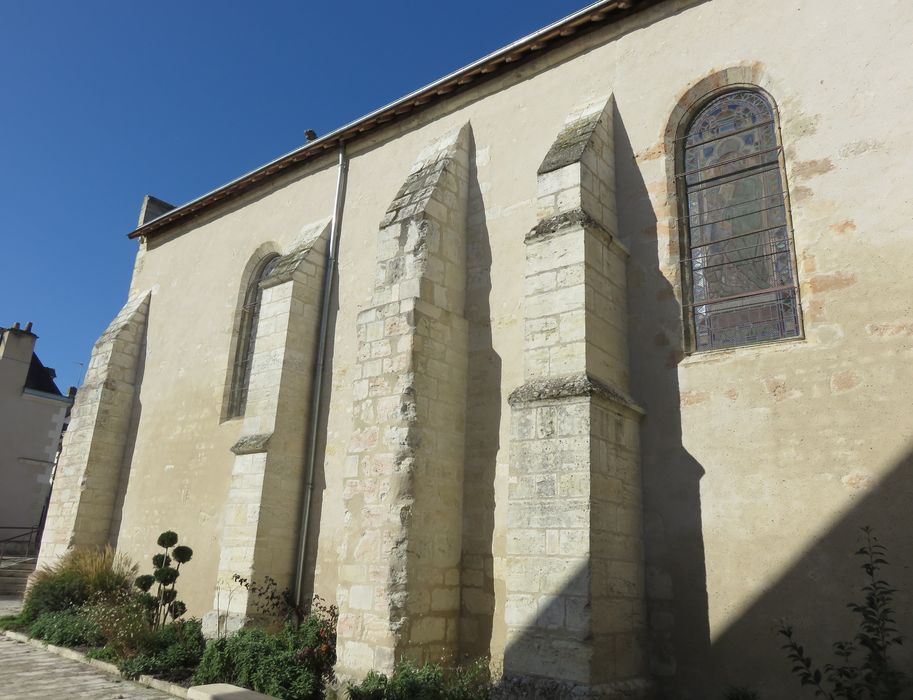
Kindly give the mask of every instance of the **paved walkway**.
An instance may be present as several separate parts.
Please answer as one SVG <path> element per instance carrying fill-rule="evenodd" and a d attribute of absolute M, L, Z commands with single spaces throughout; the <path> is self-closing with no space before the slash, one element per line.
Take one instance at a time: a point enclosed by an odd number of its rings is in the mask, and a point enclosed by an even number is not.
<path fill-rule="evenodd" d="M 22 599 L 18 596 L 0 596 L 0 616 L 14 615 L 18 615 L 22 608 Z"/>
<path fill-rule="evenodd" d="M 96 700 L 134 699 L 151 700 L 173 699 L 173 696 L 130 682 L 114 678 L 92 667 L 73 660 L 63 658 L 44 650 L 0 636 L 0 696 L 5 700 L 49 700 L 82 698 Z"/>

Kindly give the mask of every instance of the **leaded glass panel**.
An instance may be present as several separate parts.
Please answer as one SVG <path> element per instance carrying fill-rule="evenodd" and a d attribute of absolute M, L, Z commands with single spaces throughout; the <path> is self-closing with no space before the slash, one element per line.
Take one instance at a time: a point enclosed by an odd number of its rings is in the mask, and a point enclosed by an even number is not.
<path fill-rule="evenodd" d="M 683 262 L 690 288 L 688 311 L 693 323 L 695 350 L 706 350 L 796 336 L 800 333 L 793 263 L 774 113 L 768 101 L 758 92 L 742 89 L 717 97 L 695 116 L 683 140 L 683 171 L 679 173 L 685 195 L 688 256 Z"/>

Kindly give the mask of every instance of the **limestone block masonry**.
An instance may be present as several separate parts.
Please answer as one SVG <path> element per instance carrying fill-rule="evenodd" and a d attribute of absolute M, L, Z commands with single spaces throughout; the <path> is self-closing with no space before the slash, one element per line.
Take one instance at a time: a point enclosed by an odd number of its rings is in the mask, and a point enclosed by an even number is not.
<path fill-rule="evenodd" d="M 232 449 L 234 458 L 222 532 L 218 580 L 212 611 L 204 616 L 204 632 L 211 636 L 240 628 L 254 613 L 247 591 L 232 582 L 234 573 L 258 583 L 268 574 L 283 586 L 291 583 L 298 535 L 294 526 L 300 518 L 309 405 L 316 352 L 320 301 L 325 267 L 329 225 L 325 220 L 305 228 L 301 242 L 275 263 L 268 277 L 264 279 L 248 388 L 248 395 L 241 434 Z"/>
<path fill-rule="evenodd" d="M 511 394 L 511 436 L 508 496 L 507 591 L 506 610 L 508 637 L 503 667 L 508 686 L 516 687 L 516 697 L 531 697 L 547 687 L 557 697 L 644 698 L 651 689 L 645 679 L 645 622 L 639 434 L 641 411 L 627 396 L 626 250 L 616 241 L 612 99 L 592 103 L 571 114 L 538 171 L 538 225 L 527 234 L 524 369 L 525 383 Z"/>
<path fill-rule="evenodd" d="M 39 558 L 39 567 L 52 564 L 68 549 L 75 546 L 103 546 L 108 543 L 117 494 L 123 468 L 124 452 L 132 418 L 137 372 L 145 340 L 145 332 L 151 294 L 145 292 L 132 295 L 95 345 L 83 385 L 77 395 L 51 494 Z"/>
<path fill-rule="evenodd" d="M 431 144 L 419 157 L 381 223 L 377 245 L 376 279 L 370 307 L 358 314 L 358 356 L 354 387 L 353 432 L 344 469 L 345 535 L 341 550 L 337 599 L 340 609 L 337 674 L 341 677 L 362 677 L 371 669 L 389 673 L 397 659 L 406 654 L 417 660 L 456 656 L 459 637 L 461 532 L 468 323 L 464 317 L 469 124 Z"/>

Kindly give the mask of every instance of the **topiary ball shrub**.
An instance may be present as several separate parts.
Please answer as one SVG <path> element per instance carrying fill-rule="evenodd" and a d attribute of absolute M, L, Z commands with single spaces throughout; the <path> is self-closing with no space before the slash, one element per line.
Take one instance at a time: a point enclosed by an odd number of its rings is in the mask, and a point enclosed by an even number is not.
<path fill-rule="evenodd" d="M 149 574 L 145 574 L 136 578 L 134 583 L 136 587 L 145 593 L 148 593 L 152 586 L 155 584 L 156 580 L 154 576 Z"/>
<path fill-rule="evenodd" d="M 172 552 L 173 560 L 180 564 L 189 562 L 192 558 L 193 554 L 193 550 L 187 546 L 181 545 L 174 548 Z"/>
<path fill-rule="evenodd" d="M 158 536 L 157 543 L 160 547 L 168 548 L 172 547 L 178 542 L 178 534 L 172 531 L 165 531 Z"/>
<path fill-rule="evenodd" d="M 163 552 L 152 555 L 153 573 L 137 577 L 134 582 L 135 586 L 154 603 L 152 622 L 155 629 L 159 629 L 168 623 L 169 619 L 173 622 L 186 613 L 186 605 L 178 599 L 175 584 L 180 575 L 180 567 L 192 559 L 193 550 L 186 546 L 175 546 L 178 541 L 178 534 L 170 530 L 161 533 L 157 539 L 158 545 L 164 548 Z M 173 567 L 172 562 L 176 562 L 177 566 Z"/>
<path fill-rule="evenodd" d="M 42 613 L 29 627 L 29 635 L 54 645 L 70 647 L 77 647 L 81 646 L 94 647 L 103 645 L 105 640 L 98 626 L 86 616 L 80 608 L 72 608 L 62 611 Z"/>

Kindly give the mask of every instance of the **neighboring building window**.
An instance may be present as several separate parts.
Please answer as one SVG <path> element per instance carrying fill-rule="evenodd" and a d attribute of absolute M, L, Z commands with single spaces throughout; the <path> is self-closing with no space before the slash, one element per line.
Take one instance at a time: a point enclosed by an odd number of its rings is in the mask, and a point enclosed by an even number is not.
<path fill-rule="evenodd" d="M 272 255 L 263 260 L 252 276 L 244 297 L 243 305 L 240 311 L 240 323 L 237 347 L 234 362 L 228 408 L 228 418 L 243 416 L 245 411 L 253 356 L 254 352 L 262 295 L 261 282 L 269 275 L 279 258 L 279 255 Z"/>
<path fill-rule="evenodd" d="M 692 350 L 702 351 L 799 336 L 801 332 L 796 279 L 776 117 L 768 98 L 752 89 L 737 89 L 713 98 L 691 121 L 681 141 L 677 177 L 683 202 L 684 241 L 683 278 L 685 289 L 685 315 L 692 334 Z"/>

